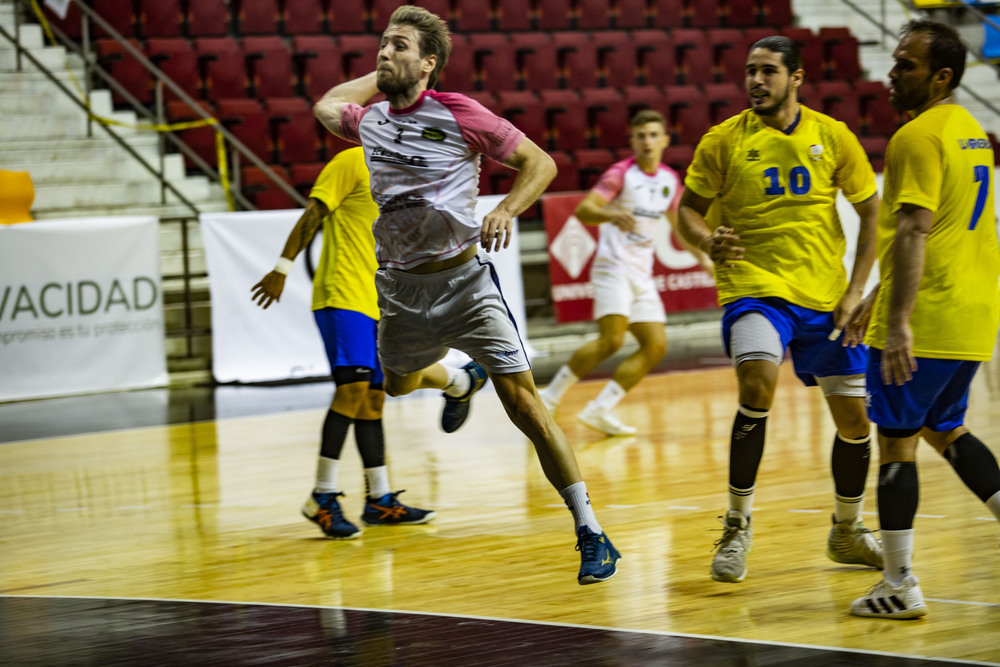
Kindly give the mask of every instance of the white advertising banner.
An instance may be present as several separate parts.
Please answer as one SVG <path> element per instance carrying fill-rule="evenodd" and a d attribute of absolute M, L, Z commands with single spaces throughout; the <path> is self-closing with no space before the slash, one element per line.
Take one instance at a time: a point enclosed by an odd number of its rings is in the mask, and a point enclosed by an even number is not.
<path fill-rule="evenodd" d="M 211 290 L 213 343 L 213 375 L 218 382 L 259 382 L 326 376 L 331 372 L 311 310 L 312 281 L 303 256 L 299 256 L 287 278 L 281 300 L 264 310 L 251 299 L 251 287 L 274 267 L 290 231 L 302 213 L 302 209 L 288 210 L 223 213 L 204 213 L 200 217 Z M 526 344 L 526 322 L 518 240 L 516 234 L 509 247 L 492 255 L 508 305 Z M 497 205 L 502 196 L 480 197 L 477 215 L 480 219 Z M 446 361 L 451 365 L 461 365 L 467 357 L 454 352 Z M 322 238 L 318 235 L 311 248 L 312 257 L 318 258 Z"/>
<path fill-rule="evenodd" d="M 0 400 L 30 398 L 162 386 L 167 383 L 157 218 L 150 216 L 53 220 L 0 226 Z"/>

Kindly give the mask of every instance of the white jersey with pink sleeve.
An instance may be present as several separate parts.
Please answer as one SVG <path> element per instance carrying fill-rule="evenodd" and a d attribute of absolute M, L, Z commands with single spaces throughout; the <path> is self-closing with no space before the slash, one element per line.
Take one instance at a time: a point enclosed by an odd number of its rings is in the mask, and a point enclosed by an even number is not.
<path fill-rule="evenodd" d="M 340 130 L 344 137 L 362 144 L 370 173 L 372 195 L 379 208 L 379 216 L 373 226 L 378 264 L 383 268 L 409 269 L 427 262 L 443 260 L 457 255 L 480 240 L 480 225 L 473 217 L 479 189 L 480 154 L 501 163 L 507 160 L 524 138 L 524 133 L 477 102 L 461 94 L 425 91 L 415 104 L 405 109 L 393 110 L 385 101 L 366 107 L 347 105 L 342 112 Z"/>
<path fill-rule="evenodd" d="M 660 164 L 654 174 L 642 170 L 633 157 L 612 165 L 601 177 L 591 191 L 631 213 L 636 221 L 636 229 L 631 232 L 626 232 L 611 223 L 600 223 L 599 228 L 599 242 L 596 256 L 592 267 L 593 271 L 623 271 L 638 278 L 651 276 L 653 264 L 655 234 L 666 232 L 661 227 L 661 222 L 666 222 L 665 211 L 676 210 L 679 201 L 680 179 L 677 173 L 668 166 Z"/>

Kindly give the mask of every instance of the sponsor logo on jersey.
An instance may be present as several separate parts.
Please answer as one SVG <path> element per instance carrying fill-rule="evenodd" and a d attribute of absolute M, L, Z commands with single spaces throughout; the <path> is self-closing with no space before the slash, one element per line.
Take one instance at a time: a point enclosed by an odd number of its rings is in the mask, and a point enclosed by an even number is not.
<path fill-rule="evenodd" d="M 439 128 L 435 127 L 425 127 L 420 135 L 426 139 L 439 142 L 444 140 L 446 136 L 445 132 Z"/>
<path fill-rule="evenodd" d="M 958 142 L 961 150 L 987 149 L 992 147 L 989 140 L 984 138 L 972 138 L 968 139 L 959 139 Z"/>
<path fill-rule="evenodd" d="M 821 145 L 811 145 L 808 150 L 809 152 L 809 159 L 814 162 L 817 162 L 821 160 L 825 148 Z"/>
<path fill-rule="evenodd" d="M 425 157 L 421 156 L 410 156 L 381 147 L 377 147 L 372 150 L 370 158 L 372 162 L 379 162 L 404 165 L 409 166 L 424 167 L 428 166 Z"/>
<path fill-rule="evenodd" d="M 380 213 L 383 214 L 396 211 L 427 206 L 428 202 L 423 198 L 418 195 L 408 193 L 393 196 L 378 202 Z"/>

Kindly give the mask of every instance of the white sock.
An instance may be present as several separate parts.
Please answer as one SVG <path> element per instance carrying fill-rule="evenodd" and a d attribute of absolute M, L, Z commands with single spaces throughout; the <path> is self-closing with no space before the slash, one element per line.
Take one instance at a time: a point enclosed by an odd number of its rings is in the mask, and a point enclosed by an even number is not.
<path fill-rule="evenodd" d="M 443 390 L 446 395 L 457 398 L 465 395 L 471 389 L 472 381 L 470 374 L 463 368 L 457 368 L 445 367 L 448 374 L 448 381 Z"/>
<path fill-rule="evenodd" d="M 374 499 L 380 498 L 385 495 L 391 492 L 388 478 L 387 465 L 370 468 L 365 468 L 364 472 L 366 480 L 367 496 Z"/>
<path fill-rule="evenodd" d="M 836 508 L 835 512 L 836 520 L 839 523 L 846 521 L 850 521 L 852 525 L 856 524 L 860 519 L 862 513 L 864 501 L 864 494 L 856 498 L 847 498 L 835 494 L 835 504 Z"/>
<path fill-rule="evenodd" d="M 986 501 L 985 505 L 992 513 L 999 522 L 1000 520 L 1000 490 Z"/>
<path fill-rule="evenodd" d="M 337 491 L 337 480 L 339 460 L 320 456 L 318 462 L 316 476 L 315 491 L 319 493 L 333 493 Z"/>
<path fill-rule="evenodd" d="M 615 407 L 626 394 L 626 390 L 621 387 L 618 383 L 612 380 L 608 382 L 597 397 L 591 403 L 596 407 L 611 409 Z"/>
<path fill-rule="evenodd" d="M 914 530 L 912 528 L 907 530 L 889 531 L 884 529 L 880 532 L 883 545 L 884 567 L 884 576 L 887 581 L 894 586 L 898 586 L 906 576 L 911 573 L 911 562 L 913 547 Z"/>
<path fill-rule="evenodd" d="M 546 394 L 558 402 L 564 395 L 579 379 L 570 369 L 567 365 L 563 365 L 545 389 Z"/>
<path fill-rule="evenodd" d="M 577 527 L 585 525 L 593 532 L 599 534 L 603 532 L 601 527 L 597 520 L 592 508 L 585 482 L 581 481 L 567 487 L 559 492 L 572 514 Z"/>
<path fill-rule="evenodd" d="M 730 485 L 729 488 L 729 509 L 738 511 L 746 517 L 749 518 L 752 514 L 755 486 L 748 489 L 738 489 Z"/>

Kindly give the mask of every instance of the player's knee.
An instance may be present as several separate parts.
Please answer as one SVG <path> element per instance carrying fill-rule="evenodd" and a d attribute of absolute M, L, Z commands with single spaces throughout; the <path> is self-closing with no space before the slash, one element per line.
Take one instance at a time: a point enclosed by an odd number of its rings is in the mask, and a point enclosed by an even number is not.
<path fill-rule="evenodd" d="M 624 342 L 624 333 L 601 336 L 597 341 L 599 352 L 604 358 L 610 357 L 621 348 Z"/>

